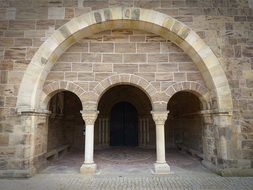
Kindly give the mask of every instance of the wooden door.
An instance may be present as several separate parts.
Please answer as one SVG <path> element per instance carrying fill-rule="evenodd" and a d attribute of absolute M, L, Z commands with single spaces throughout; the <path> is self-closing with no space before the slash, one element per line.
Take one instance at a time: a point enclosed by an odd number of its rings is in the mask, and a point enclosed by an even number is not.
<path fill-rule="evenodd" d="M 138 125 L 137 112 L 134 106 L 127 102 L 120 102 L 113 106 L 112 111 L 111 109 L 110 126 L 110 145 L 113 146 L 137 146 L 138 144 Z"/>

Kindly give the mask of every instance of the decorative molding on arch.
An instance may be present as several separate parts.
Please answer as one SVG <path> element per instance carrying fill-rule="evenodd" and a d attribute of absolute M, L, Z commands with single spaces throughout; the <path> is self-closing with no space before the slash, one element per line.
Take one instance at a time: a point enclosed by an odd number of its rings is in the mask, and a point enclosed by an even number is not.
<path fill-rule="evenodd" d="M 233 108 L 230 88 L 225 74 L 217 58 L 212 51 L 196 33 L 186 25 L 167 15 L 153 10 L 139 8 L 117 7 L 112 7 L 89 12 L 73 19 L 54 32 L 53 35 L 44 42 L 34 56 L 27 68 L 22 80 L 18 95 L 17 107 L 22 109 L 36 109 L 39 105 L 41 93 L 45 80 L 53 65 L 63 52 L 69 47 L 80 39 L 108 29 L 119 29 L 121 28 L 145 30 L 161 36 L 166 39 L 171 41 L 184 50 L 192 59 L 198 68 L 208 88 L 216 93 L 218 108 L 221 111 L 227 111 L 231 112 Z"/>
<path fill-rule="evenodd" d="M 149 98 L 151 102 L 151 106 L 153 103 L 153 95 L 157 93 L 157 89 L 149 82 L 145 79 L 139 76 L 132 74 L 117 74 L 108 77 L 99 82 L 91 91 L 85 93 L 81 96 L 81 100 L 84 102 L 92 103 L 96 105 L 97 108 L 97 106 L 99 101 L 103 94 L 111 88 L 118 85 L 130 85 L 135 86 L 144 92 Z"/>
<path fill-rule="evenodd" d="M 188 82 L 179 82 L 174 84 L 170 86 L 164 91 L 167 96 L 168 99 L 165 101 L 169 102 L 170 98 L 176 93 L 182 91 L 188 91 L 193 93 L 196 94 L 201 101 L 206 104 L 210 103 L 210 94 L 207 88 L 200 83 L 191 81 L 186 81 Z"/>
<path fill-rule="evenodd" d="M 81 101 L 82 93 L 83 95 L 86 91 L 83 88 L 76 84 L 70 81 L 56 81 L 48 84 L 43 87 L 41 98 L 41 108 L 46 108 L 50 99 L 58 92 L 65 90 L 72 92 L 78 96 Z"/>
<path fill-rule="evenodd" d="M 207 88 L 206 88 L 201 84 L 197 82 L 189 81 L 185 82 L 178 82 L 170 86 L 164 91 L 166 95 L 170 98 L 171 97 L 176 93 L 180 91 L 191 91 L 196 92 L 203 97 L 208 98 L 209 96 L 209 92 Z"/>

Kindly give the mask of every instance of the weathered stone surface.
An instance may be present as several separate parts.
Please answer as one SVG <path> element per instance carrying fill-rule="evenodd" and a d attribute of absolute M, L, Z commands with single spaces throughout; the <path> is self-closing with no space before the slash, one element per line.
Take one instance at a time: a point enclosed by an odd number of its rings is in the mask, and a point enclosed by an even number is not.
<path fill-rule="evenodd" d="M 93 71 L 96 72 L 112 72 L 112 64 L 93 64 Z"/>
<path fill-rule="evenodd" d="M 26 47 L 29 46 L 27 47 L 32 46 L 32 39 L 28 38 L 16 38 L 15 41 L 15 46 L 18 47 Z"/>
<path fill-rule="evenodd" d="M 63 43 L 54 51 L 54 42 L 47 47 L 38 57 L 42 56 L 45 64 L 41 68 L 36 64 L 42 60 L 34 58 L 34 67 L 26 76 L 32 76 L 42 70 L 49 76 L 31 77 L 25 91 L 37 94 L 31 87 L 47 77 L 45 85 L 55 81 L 55 85 L 51 86 L 52 90 L 57 90 L 59 86 L 58 81 L 64 80 L 65 88 L 79 95 L 83 92 L 81 88 L 92 91 L 97 86 L 95 93 L 102 93 L 101 80 L 110 77 L 107 82 L 109 88 L 112 81 L 116 83 L 134 81 L 133 85 L 139 85 L 147 91 L 151 101 L 158 101 L 156 108 L 163 108 L 162 104 L 166 104 L 166 110 L 169 101 L 174 100 L 172 96 L 181 90 L 199 93 L 208 106 L 202 109 L 215 110 L 215 116 L 220 113 L 231 112 L 232 125 L 225 119 L 217 119 L 220 128 L 227 128 L 221 133 L 227 142 L 217 139 L 216 132 L 212 125 L 214 121 L 206 119 L 204 134 L 208 134 L 208 138 L 203 138 L 203 149 L 207 152 L 206 159 L 211 162 L 221 164 L 221 167 L 236 166 L 238 159 L 243 160 L 237 164 L 245 167 L 252 159 L 251 142 L 253 138 L 252 133 L 252 102 L 253 74 L 252 37 L 251 32 L 253 28 L 252 21 L 252 12 L 247 2 L 210 1 L 123 1 L 104 0 L 100 1 L 68 1 L 64 0 L 43 2 L 39 1 L 12 0 L 0 2 L 0 70 L 0 119 L 13 121 L 7 117 L 11 114 L 16 115 L 16 101 L 22 79 L 23 74 L 41 44 L 51 36 L 53 32 L 75 16 L 100 8 L 111 6 L 123 6 L 146 7 L 155 11 L 143 10 L 138 8 L 119 8 L 96 11 L 80 20 L 100 24 L 90 26 L 88 31 L 84 29 L 81 33 L 75 33 L 75 39 L 67 39 L 72 42 L 77 39 L 77 43 L 64 52 L 61 51 L 70 44 Z M 199 142 L 201 138 L 193 126 L 200 126 L 196 115 L 187 121 L 187 117 L 180 120 L 183 125 L 191 126 L 192 131 L 185 131 L 184 139 L 190 147 L 200 150 Z M 45 140 L 38 137 L 36 146 L 35 154 L 41 154 L 45 148 Z M 95 102 L 87 104 L 87 108 L 96 108 L 97 94 L 89 93 L 86 98 Z M 103 20 L 118 18 L 134 19 L 134 22 L 115 22 L 99 23 Z M 51 47 L 55 54 L 50 58 L 54 59 L 63 53 L 56 63 L 50 63 L 48 58 Z M 65 37 L 69 35 L 72 28 L 62 27 L 60 30 Z M 233 110 L 228 111 L 231 107 L 228 98 L 231 90 L 233 101 Z M 156 10 L 174 16 L 177 20 L 159 14 Z M 172 131 L 165 131 L 166 139 L 172 138 Z M 73 22 L 81 27 L 85 26 L 86 22 L 79 23 L 77 18 Z M 233 132 L 226 133 L 228 126 L 233 126 Z M 22 149 L 15 156 L 27 155 Z M 14 128 L 20 132 L 21 128 L 19 122 Z M 150 22 L 136 22 L 140 19 L 150 20 Z M 34 106 L 39 108 L 42 102 L 36 102 Z M 79 39 L 79 35 L 85 35 L 86 39 Z M 188 110 L 186 102 L 182 110 Z M 17 137 L 22 143 L 29 142 Z M 142 29 L 143 31 L 133 30 L 124 28 Z M 13 167 L 18 165 L 14 162 L 9 165 Z M 107 30 L 97 34 L 89 35 L 103 30 Z M 28 119 L 24 126 L 30 126 Z M 167 148 L 173 142 L 167 141 Z M 85 95 L 82 99 L 85 108 Z M 14 154 L 4 153 L 6 157 Z M 4 170 L 8 166 L 3 162 Z M 232 161 L 225 161 L 227 156 Z M 4 127 L 0 128 L 0 132 L 4 131 Z M 160 24 L 164 28 L 157 28 Z M 165 28 L 173 32 L 166 32 Z M 123 72 L 124 76 L 117 76 Z M 22 100 L 27 98 L 26 96 L 22 96 Z M 228 79 L 229 86 L 225 85 Z M 162 34 L 165 39 L 157 34 Z M 173 44 L 178 44 L 182 49 Z M 178 33 L 181 37 L 174 35 Z M 123 28 L 118 30 L 113 28 Z M 152 31 L 156 34 L 148 33 Z M 218 57 L 213 56 L 213 52 Z M 13 128 L 11 133 L 15 133 Z M 156 131 L 151 131 L 153 135 Z M 219 110 L 222 106 L 223 110 Z"/>
<path fill-rule="evenodd" d="M 122 55 L 120 54 L 103 54 L 103 58 L 102 62 L 107 63 L 121 63 L 122 61 Z"/>
<path fill-rule="evenodd" d="M 102 44 L 95 43 L 91 43 L 90 46 L 90 51 L 93 52 L 103 52 L 112 53 L 114 51 L 114 47 L 112 43 L 100 43 Z"/>
<path fill-rule="evenodd" d="M 46 7 L 38 7 L 36 8 L 17 8 L 16 11 L 16 19 L 32 19 L 30 18 L 37 19 L 47 19 L 48 15 L 48 8 Z"/>
<path fill-rule="evenodd" d="M 137 52 L 140 53 L 145 53 L 149 52 L 151 53 L 160 52 L 160 43 L 137 43 Z"/>
<path fill-rule="evenodd" d="M 48 19 L 64 19 L 65 17 L 65 9 L 61 7 L 49 7 L 48 10 Z"/>
<path fill-rule="evenodd" d="M 26 55 L 26 48 L 9 48 L 11 49 L 7 49 L 6 48 L 5 53 L 4 55 L 5 59 L 15 59 L 13 60 L 20 59 L 24 59 Z"/>
<path fill-rule="evenodd" d="M 152 62 L 156 63 L 163 62 L 168 62 L 168 55 L 166 54 L 148 54 L 148 62 Z"/>
<path fill-rule="evenodd" d="M 95 53 L 82 53 L 81 57 L 82 57 L 81 61 L 84 62 L 101 62 L 102 59 L 101 56 L 102 58 L 101 54 Z"/>
<path fill-rule="evenodd" d="M 10 21 L 9 24 L 9 29 L 12 30 L 34 30 L 35 28 L 35 21 L 31 20 L 33 21 L 25 20 L 26 21 L 20 20 L 12 20 L 14 21 Z"/>
<path fill-rule="evenodd" d="M 94 74 L 92 73 L 78 72 L 78 81 L 93 81 L 94 79 Z"/>
<path fill-rule="evenodd" d="M 118 53 L 136 53 L 136 44 L 134 43 L 115 43 L 115 52 Z"/>
<path fill-rule="evenodd" d="M 71 69 L 71 63 L 66 62 L 63 62 L 55 64 L 53 68 L 52 67 L 52 71 L 70 71 Z"/>
<path fill-rule="evenodd" d="M 86 63 L 72 63 L 72 71 L 79 71 L 92 72 L 92 64 Z"/>
<path fill-rule="evenodd" d="M 119 73 L 133 73 L 138 71 L 138 65 L 136 64 L 114 64 L 113 67 L 113 71 Z"/>
<path fill-rule="evenodd" d="M 7 47 L 5 48 L 9 47 L 12 47 L 14 43 L 14 42 L 13 38 L 0 38 L 0 47 Z"/>
<path fill-rule="evenodd" d="M 79 53 L 66 53 L 59 58 L 59 62 L 80 62 L 81 60 L 81 54 Z"/>
<path fill-rule="evenodd" d="M 124 63 L 142 63 L 146 62 L 146 55 L 144 54 L 124 54 L 124 58 L 123 56 Z"/>

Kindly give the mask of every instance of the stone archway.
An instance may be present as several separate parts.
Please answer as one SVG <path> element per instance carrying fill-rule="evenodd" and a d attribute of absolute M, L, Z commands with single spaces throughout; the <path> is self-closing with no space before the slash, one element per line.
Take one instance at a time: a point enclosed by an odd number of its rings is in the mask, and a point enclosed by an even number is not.
<path fill-rule="evenodd" d="M 209 47 L 200 38 L 193 30 L 180 22 L 164 14 L 151 10 L 136 8 L 123 8 L 120 7 L 116 8 L 102 9 L 85 14 L 71 20 L 60 28 L 42 45 L 34 56 L 25 73 L 20 88 L 17 103 L 18 112 L 23 114 L 33 112 L 35 113 L 45 109 L 45 104 L 41 103 L 41 99 L 47 101 L 47 97 L 43 88 L 46 78 L 53 65 L 65 50 L 80 39 L 108 29 L 142 29 L 157 34 L 181 47 L 192 59 L 201 73 L 209 92 L 210 99 L 215 99 L 212 109 L 209 113 L 215 113 L 214 126 L 218 127 L 219 134 L 216 139 L 222 139 L 218 145 L 218 157 L 225 160 L 228 159 L 227 143 L 224 139 L 225 133 L 224 128 L 229 130 L 231 123 L 228 113 L 232 113 L 232 99 L 230 90 L 226 76 L 218 60 Z M 143 89 L 148 92 L 152 103 L 153 117 L 156 123 L 157 133 L 157 137 L 164 136 L 164 123 L 167 118 L 166 106 L 167 102 L 171 95 L 170 90 L 186 85 L 185 83 L 169 88 L 164 91 L 158 91 L 148 82 L 132 74 L 122 74 L 113 76 L 107 80 L 101 81 L 95 88 L 85 91 L 77 85 L 71 84 L 64 87 L 70 86 L 78 92 L 83 105 L 83 117 L 86 123 L 87 131 L 90 135 L 85 144 L 90 147 L 85 154 L 86 165 L 88 170 L 94 170 L 95 166 L 93 159 L 93 146 L 94 124 L 97 117 L 97 107 L 98 99 L 107 87 L 120 83 L 133 84 L 139 86 Z M 161 138 L 157 138 L 157 144 L 162 145 L 159 149 L 158 159 L 160 164 L 165 164 L 164 155 L 164 142 Z M 56 82 L 55 86 L 65 85 L 65 81 L 60 82 Z M 53 84 L 50 88 L 54 88 Z M 216 159 L 215 164 L 218 164 Z M 158 169 L 161 166 L 157 165 Z"/>
<path fill-rule="evenodd" d="M 85 14 L 73 19 L 54 32 L 54 34 L 45 42 L 42 45 L 34 56 L 24 75 L 18 95 L 17 106 L 19 112 L 39 109 L 39 102 L 43 84 L 54 63 L 66 49 L 79 39 L 110 28 L 111 29 L 127 28 L 134 29 L 141 29 L 155 33 L 171 41 L 183 49 L 194 61 L 201 73 L 208 88 L 213 91 L 217 99 L 217 110 L 224 112 L 232 112 L 232 98 L 228 82 L 225 74 L 218 60 L 212 51 L 194 31 L 182 23 L 167 15 L 151 10 L 138 8 L 116 7 L 117 8 L 102 9 Z"/>

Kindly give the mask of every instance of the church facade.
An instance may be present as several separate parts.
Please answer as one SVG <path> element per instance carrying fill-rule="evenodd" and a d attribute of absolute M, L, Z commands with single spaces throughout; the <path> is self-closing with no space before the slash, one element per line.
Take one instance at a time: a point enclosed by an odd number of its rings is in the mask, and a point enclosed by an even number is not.
<path fill-rule="evenodd" d="M 183 149 L 199 156 L 205 166 L 222 175 L 253 175 L 253 97 L 253 48 L 252 43 L 253 19 L 251 2 L 226 0 L 221 1 L 209 0 L 201 1 L 189 0 L 171 1 L 167 0 L 151 1 L 119 1 L 115 0 L 95 1 L 78 0 L 40 1 L 36 0 L 20 1 L 0 1 L 0 68 L 1 72 L 0 97 L 0 177 L 30 177 L 45 167 L 49 153 L 64 145 L 84 151 L 84 159 L 80 166 L 80 173 L 95 173 L 97 167 L 94 157 L 94 150 L 114 146 L 136 146 L 156 149 L 156 161 L 154 165 L 154 173 L 170 173 L 171 169 L 165 158 L 166 150 L 170 148 Z"/>

